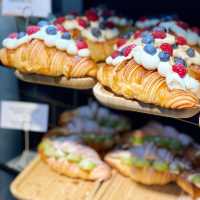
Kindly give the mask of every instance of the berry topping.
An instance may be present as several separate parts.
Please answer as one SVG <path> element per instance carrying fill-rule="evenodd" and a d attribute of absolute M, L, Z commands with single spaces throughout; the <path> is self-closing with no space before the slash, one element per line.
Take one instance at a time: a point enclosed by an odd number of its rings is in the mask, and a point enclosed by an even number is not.
<path fill-rule="evenodd" d="M 152 34 L 154 37 L 154 38 L 159 39 L 164 39 L 166 37 L 166 33 L 162 31 L 153 31 Z"/>
<path fill-rule="evenodd" d="M 62 39 L 66 39 L 67 40 L 71 39 L 71 36 L 69 32 L 64 32 L 62 36 L 61 37 Z"/>
<path fill-rule="evenodd" d="M 133 44 L 128 46 L 124 48 L 123 48 L 122 52 L 125 57 L 127 57 L 135 46 L 137 45 Z"/>
<path fill-rule="evenodd" d="M 56 35 L 57 34 L 57 30 L 56 27 L 52 26 L 48 26 L 46 29 L 46 33 L 50 35 Z"/>
<path fill-rule="evenodd" d="M 143 36 L 142 41 L 144 44 L 152 43 L 154 40 L 153 36 L 151 34 L 147 34 Z"/>
<path fill-rule="evenodd" d="M 117 43 L 116 43 L 118 48 L 126 43 L 127 40 L 124 38 L 118 38 Z"/>
<path fill-rule="evenodd" d="M 194 57 L 195 56 L 195 52 L 193 48 L 188 48 L 186 52 L 189 57 Z"/>
<path fill-rule="evenodd" d="M 161 51 L 158 56 L 159 56 L 160 60 L 164 62 L 167 62 L 169 60 L 170 56 L 167 52 Z"/>
<path fill-rule="evenodd" d="M 116 50 L 117 51 L 114 51 L 111 55 L 111 56 L 113 59 L 120 55 L 120 52 Z"/>
<path fill-rule="evenodd" d="M 85 20 L 80 18 L 77 20 L 79 25 L 84 28 L 87 28 L 88 26 L 88 22 Z"/>
<path fill-rule="evenodd" d="M 180 45 L 186 45 L 187 43 L 186 39 L 185 38 L 181 36 L 177 36 L 176 41 L 177 44 Z"/>
<path fill-rule="evenodd" d="M 85 14 L 88 20 L 91 21 L 97 21 L 99 18 L 95 11 L 96 10 L 90 10 L 86 11 L 86 14 Z"/>
<path fill-rule="evenodd" d="M 182 58 L 176 57 L 175 56 L 174 61 L 176 64 L 181 64 L 185 66 L 186 66 L 186 63 L 185 62 Z"/>
<path fill-rule="evenodd" d="M 140 37 L 141 37 L 142 33 L 142 31 L 141 30 L 137 30 L 134 34 L 134 38 L 136 39 Z"/>
<path fill-rule="evenodd" d="M 178 21 L 177 24 L 178 26 L 184 29 L 188 29 L 189 27 L 190 26 L 186 23 L 182 21 Z"/>
<path fill-rule="evenodd" d="M 106 27 L 110 29 L 113 29 L 115 26 L 113 22 L 109 21 L 106 23 Z"/>
<path fill-rule="evenodd" d="M 99 28 L 93 28 L 92 27 L 91 32 L 93 35 L 93 36 L 97 37 L 97 38 L 101 36 L 101 32 Z"/>
<path fill-rule="evenodd" d="M 42 20 L 38 22 L 37 25 L 41 27 L 45 26 L 49 24 L 48 21 Z"/>
<path fill-rule="evenodd" d="M 88 48 L 88 46 L 86 42 L 82 40 L 78 40 L 80 41 L 77 41 L 77 47 L 79 50 L 82 49 Z"/>
<path fill-rule="evenodd" d="M 139 21 L 143 22 L 149 19 L 145 16 L 143 16 L 139 18 Z"/>
<path fill-rule="evenodd" d="M 14 32 L 10 34 L 9 33 L 8 38 L 15 39 L 17 38 L 17 34 L 18 33 Z"/>
<path fill-rule="evenodd" d="M 186 67 L 182 64 L 176 64 L 172 66 L 172 70 L 177 73 L 178 73 L 181 78 L 182 78 L 186 75 L 187 71 Z"/>
<path fill-rule="evenodd" d="M 27 34 L 24 32 L 19 32 L 17 35 L 17 39 L 19 39 L 25 36 Z"/>
<path fill-rule="evenodd" d="M 166 43 L 163 43 L 160 47 L 161 50 L 167 53 L 171 56 L 172 56 L 173 52 L 173 48 L 170 44 Z"/>
<path fill-rule="evenodd" d="M 32 26 L 28 26 L 26 30 L 27 34 L 30 35 L 35 33 L 39 31 L 40 29 L 40 27 L 33 25 Z"/>
<path fill-rule="evenodd" d="M 58 17 L 54 22 L 55 25 L 60 24 L 61 24 L 65 21 L 65 17 Z"/>
<path fill-rule="evenodd" d="M 144 46 L 144 51 L 148 53 L 149 54 L 153 55 L 156 54 L 157 51 L 155 47 L 151 44 L 148 44 Z"/>
<path fill-rule="evenodd" d="M 56 26 L 57 30 L 61 32 L 65 32 L 66 31 L 64 27 L 62 25 L 58 24 Z"/>

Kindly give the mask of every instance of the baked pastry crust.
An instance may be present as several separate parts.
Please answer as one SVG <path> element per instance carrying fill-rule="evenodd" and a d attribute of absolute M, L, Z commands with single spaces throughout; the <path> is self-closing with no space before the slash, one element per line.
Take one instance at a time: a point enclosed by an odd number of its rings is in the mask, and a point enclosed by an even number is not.
<path fill-rule="evenodd" d="M 54 76 L 59 76 L 63 75 L 69 78 L 94 77 L 96 76 L 97 68 L 96 64 L 90 59 L 85 57 L 84 58 L 76 56 L 69 55 L 65 52 L 52 47 L 47 47 L 41 40 L 35 39 L 27 43 L 25 43 L 15 49 L 10 49 L 4 48 L 0 50 L 0 59 L 3 64 L 7 66 L 16 68 L 18 70 L 25 73 L 34 73 L 43 75 Z"/>
<path fill-rule="evenodd" d="M 111 90 L 111 91 L 117 95 L 122 96 L 128 99 L 135 99 L 143 102 L 157 105 L 165 108 L 174 109 L 183 109 L 194 108 L 199 106 L 199 99 L 194 95 L 191 92 L 182 90 L 174 89 L 172 90 L 168 89 L 167 85 L 165 81 L 165 78 L 161 76 L 158 72 L 144 69 L 143 67 L 138 64 L 132 59 L 131 60 L 122 62 L 114 67 L 115 66 L 107 65 L 101 66 L 98 70 L 97 74 L 97 78 L 100 83 Z"/>

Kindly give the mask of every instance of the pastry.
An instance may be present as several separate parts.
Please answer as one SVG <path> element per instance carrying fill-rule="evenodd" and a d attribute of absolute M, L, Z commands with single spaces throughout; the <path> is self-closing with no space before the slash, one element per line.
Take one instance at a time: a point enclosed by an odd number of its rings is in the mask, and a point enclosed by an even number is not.
<path fill-rule="evenodd" d="M 108 55 L 109 56 L 113 51 L 113 48 L 117 38 L 119 34 L 119 30 L 114 26 L 114 24 L 106 20 L 104 20 L 97 15 L 96 11 L 92 9 L 87 11 L 84 16 L 69 17 L 69 16 L 65 18 L 65 21 L 60 20 L 60 23 L 65 29 L 70 31 L 74 37 L 80 37 L 85 39 L 91 54 L 91 58 L 95 61 L 97 62 L 104 61 Z"/>
<path fill-rule="evenodd" d="M 200 173 L 195 171 L 187 171 L 185 172 L 178 177 L 177 182 L 177 183 L 183 190 L 194 198 L 200 197 Z"/>
<path fill-rule="evenodd" d="M 119 133 L 126 131 L 130 129 L 130 124 L 128 120 L 122 116 L 111 113 L 108 109 L 99 106 L 94 102 L 87 106 L 83 106 L 79 108 L 72 112 L 64 112 L 60 118 L 59 123 L 62 127 L 66 129 L 66 134 L 79 135 L 82 139 L 84 143 L 92 147 L 98 151 L 103 151 L 107 150 L 111 148 L 116 144 L 119 139 Z"/>
<path fill-rule="evenodd" d="M 118 170 L 122 174 L 129 177 L 135 181 L 147 185 L 164 185 L 171 182 L 175 181 L 177 176 L 179 175 L 182 170 L 186 169 L 190 169 L 190 164 L 185 161 L 175 157 L 168 151 L 166 149 L 158 148 L 152 144 L 141 145 L 124 150 L 115 150 L 109 153 L 105 157 L 105 161 L 114 168 Z"/>
<path fill-rule="evenodd" d="M 21 72 L 52 76 L 60 76 L 64 75 L 67 79 L 68 78 L 96 77 L 97 67 L 96 63 L 90 59 L 90 52 L 87 45 L 85 41 L 81 40 L 75 40 L 71 37 L 70 33 L 62 29 L 58 26 L 51 25 L 47 25 L 39 23 L 39 26 L 28 26 L 26 32 L 14 33 L 10 34 L 7 38 L 3 40 L 3 46 L 5 47 L 0 50 L 0 60 L 4 65 L 9 67 L 13 67 Z"/>
<path fill-rule="evenodd" d="M 102 161 L 96 152 L 92 149 L 88 147 L 78 143 L 70 138 L 65 136 L 66 137 L 58 137 L 44 138 L 38 148 L 39 154 L 42 160 L 46 162 L 49 166 L 51 168 L 58 173 L 73 178 L 78 178 L 86 180 L 91 180 L 96 181 L 94 180 L 102 181 L 108 179 L 111 175 L 111 171 L 109 167 Z"/>
<path fill-rule="evenodd" d="M 145 103 L 153 104 L 164 108 L 173 109 L 186 109 L 199 107 L 200 82 L 189 73 L 191 66 L 200 66 L 200 54 L 192 48 L 186 45 L 177 44 L 175 36 L 172 35 L 163 31 L 155 30 L 151 32 L 144 32 L 141 36 L 134 40 L 128 42 L 120 47 L 110 56 L 106 60 L 107 64 L 98 69 L 97 76 L 98 81 L 105 87 L 110 89 L 115 94 L 130 99 L 135 99 Z"/>

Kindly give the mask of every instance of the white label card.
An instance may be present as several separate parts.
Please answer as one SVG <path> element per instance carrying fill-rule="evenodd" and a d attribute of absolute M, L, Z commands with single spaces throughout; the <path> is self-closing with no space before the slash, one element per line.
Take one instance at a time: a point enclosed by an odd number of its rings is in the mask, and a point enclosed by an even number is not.
<path fill-rule="evenodd" d="M 51 0 L 2 0 L 2 15 L 19 16 L 29 17 L 30 16 L 38 17 L 42 17 L 46 18 L 51 12 Z"/>
<path fill-rule="evenodd" d="M 48 127 L 49 106 L 46 104 L 31 103 L 14 101 L 1 101 L 0 106 L 1 104 L 0 115 L 0 127 L 3 128 L 32 131 L 37 132 L 46 132 Z"/>

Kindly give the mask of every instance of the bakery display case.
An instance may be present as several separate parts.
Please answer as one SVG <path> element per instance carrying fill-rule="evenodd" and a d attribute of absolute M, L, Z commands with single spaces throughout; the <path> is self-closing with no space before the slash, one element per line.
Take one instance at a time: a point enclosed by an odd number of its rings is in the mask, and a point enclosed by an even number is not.
<path fill-rule="evenodd" d="M 24 18 L 17 17 L 16 24 L 19 30 L 9 33 L 2 40 L 2 46 L 0 50 L 0 61 L 2 70 L 7 70 L 17 82 L 19 90 L 19 100 L 14 102 L 13 107 L 4 107 L 3 101 L 14 101 L 15 99 L 1 98 L 0 121 L 0 127 L 10 129 L 16 129 L 24 131 L 26 137 L 20 141 L 25 144 L 25 151 L 33 150 L 33 157 L 22 159 L 24 154 L 18 160 L 27 166 L 17 171 L 10 169 L 11 165 L 0 164 L 1 169 L 15 177 L 8 186 L 13 198 L 26 200 L 63 199 L 127 200 L 131 199 L 142 200 L 148 198 L 156 200 L 195 199 L 200 198 L 200 142 L 199 138 L 200 92 L 200 35 L 199 20 L 195 13 L 198 3 L 192 0 L 189 4 L 178 0 L 165 2 L 157 0 L 150 2 L 133 2 L 126 0 L 122 3 L 113 1 L 76 0 L 67 2 L 63 1 L 50 1 L 52 6 L 52 13 L 46 17 L 41 18 L 42 13 L 49 9 L 40 7 L 40 17 L 31 6 L 31 13 L 22 12 Z M 8 113 L 15 115 L 16 119 L 10 117 Z M 48 107 L 45 112 L 42 106 Z M 2 5 L 7 5 L 5 0 Z"/>

